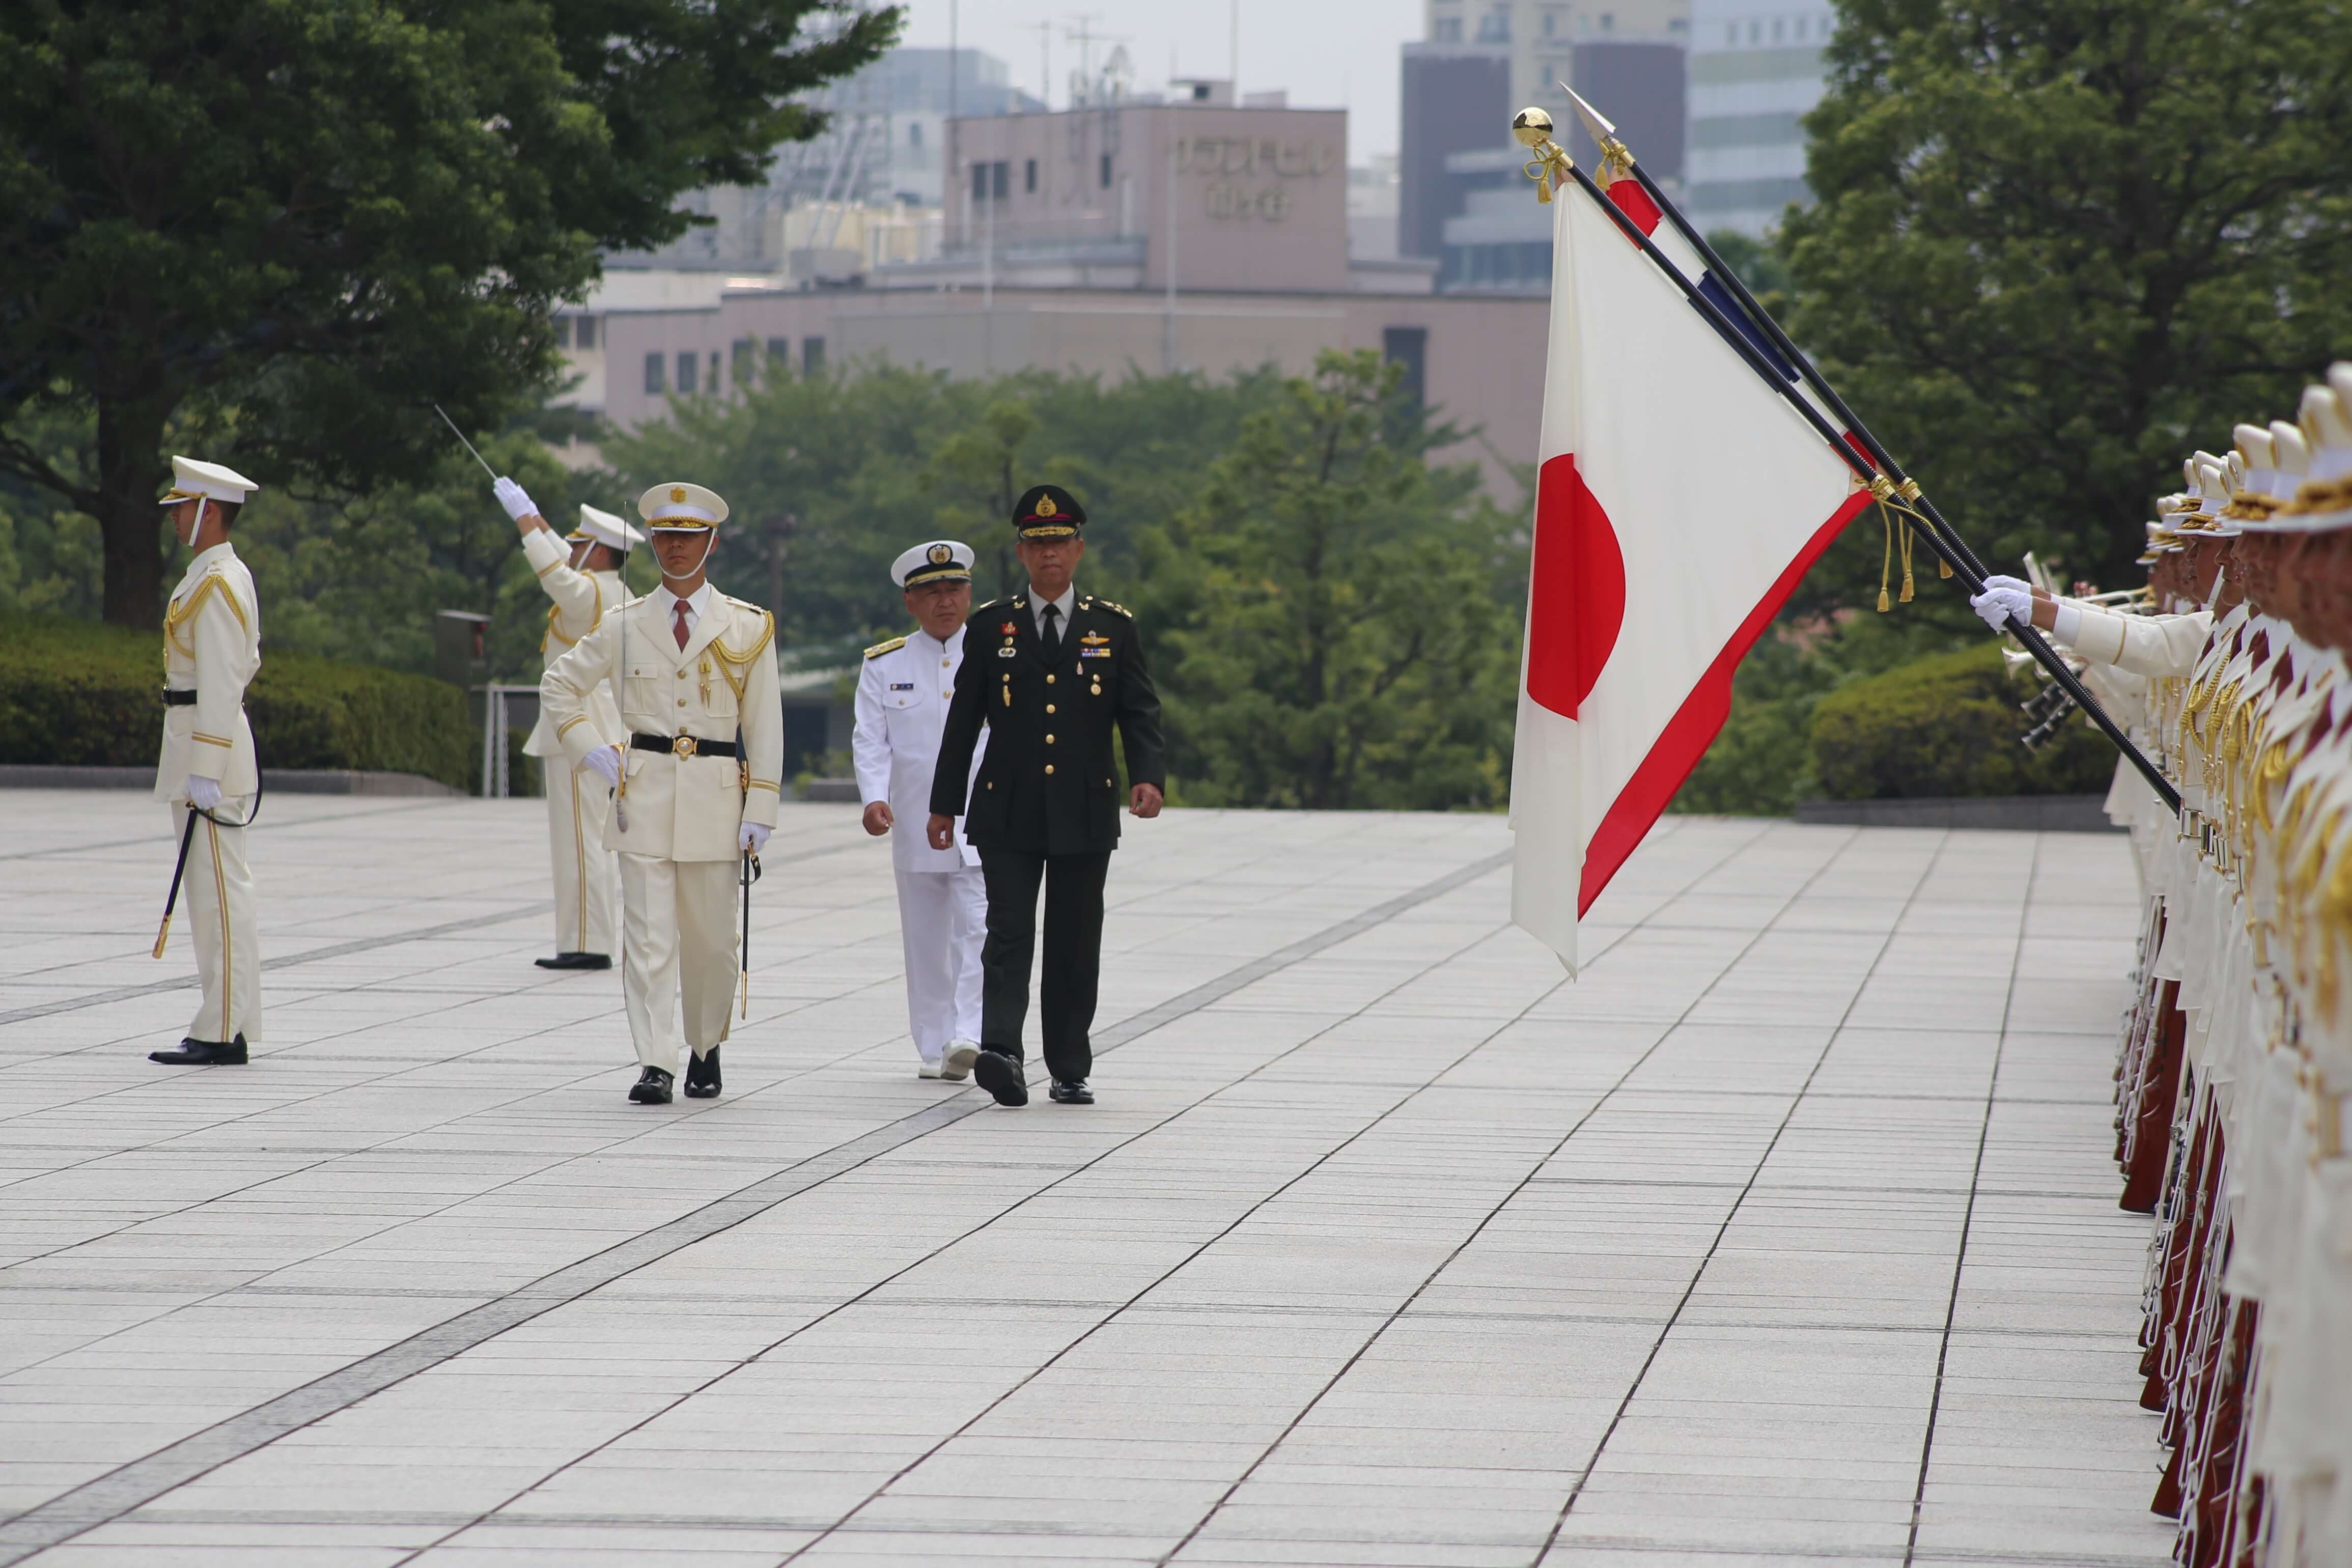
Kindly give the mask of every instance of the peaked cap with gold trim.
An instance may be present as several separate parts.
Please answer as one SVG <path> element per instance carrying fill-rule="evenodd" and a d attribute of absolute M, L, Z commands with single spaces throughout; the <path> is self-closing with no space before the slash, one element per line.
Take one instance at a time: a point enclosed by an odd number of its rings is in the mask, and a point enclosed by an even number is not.
<path fill-rule="evenodd" d="M 953 540 L 935 540 L 903 552 L 894 562 L 890 569 L 892 581 L 905 589 L 935 582 L 971 582 L 975 554 L 970 546 Z"/>
<path fill-rule="evenodd" d="M 173 506 L 184 500 L 198 498 L 241 505 L 260 486 L 226 467 L 174 455 L 173 459 L 173 484 L 159 500 L 158 505 Z"/>
<path fill-rule="evenodd" d="M 641 496 L 637 508 L 649 531 L 703 531 L 726 521 L 729 514 L 728 503 L 713 490 L 692 483 L 670 482 L 651 487 Z"/>
<path fill-rule="evenodd" d="M 1077 536 L 1087 519 L 1084 509 L 1071 494 L 1058 486 L 1044 484 L 1032 487 L 1016 501 L 1012 521 L 1017 534 L 1024 539 L 1043 539 Z"/>

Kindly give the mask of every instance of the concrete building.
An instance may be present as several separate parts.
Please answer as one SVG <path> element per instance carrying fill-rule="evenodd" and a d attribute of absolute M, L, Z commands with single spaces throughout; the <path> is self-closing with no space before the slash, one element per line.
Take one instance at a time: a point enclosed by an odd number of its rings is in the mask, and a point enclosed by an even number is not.
<path fill-rule="evenodd" d="M 1800 118 L 1818 101 L 1825 87 L 1822 51 L 1835 24 L 1835 9 L 1825 0 L 1693 0 L 1689 63 L 1689 134 L 1685 206 L 1694 221 L 1707 230 L 1728 228 L 1759 238 L 1777 226 L 1788 205 L 1811 199 L 1804 180 L 1806 147 Z"/>
<path fill-rule="evenodd" d="M 1584 145 L 1559 83 L 1566 82 L 1610 115 L 1653 177 L 1678 192 L 1685 142 L 1684 49 L 1688 0 L 1641 0 L 1628 5 L 1527 0 L 1427 0 L 1428 38 L 1403 46 L 1399 252 L 1439 260 L 1441 290 L 1544 291 L 1549 287 L 1549 214 L 1513 189 L 1527 155 L 1507 134 L 1510 117 L 1522 106 L 1549 109 L 1578 149 Z"/>
<path fill-rule="evenodd" d="M 1444 456 L 1481 460 L 1500 495 L 1515 495 L 1504 463 L 1533 459 L 1541 396 L 1547 305 L 1540 296 L 1451 298 L 1433 293 L 1433 262 L 1350 255 L 1345 112 L 1232 105 L 1209 93 L 1198 100 L 962 120 L 953 129 L 966 155 L 934 254 L 870 266 L 855 287 L 812 287 L 786 270 L 737 275 L 614 267 L 586 307 L 561 322 L 578 384 L 568 399 L 625 426 L 664 416 L 677 396 L 730 394 L 779 362 L 809 375 L 874 359 L 978 376 L 1037 366 L 1105 375 L 1182 369 L 1218 375 L 1270 363 L 1300 373 L 1326 348 L 1370 348 L 1406 366 L 1410 384 L 1450 420 L 1484 435 Z"/>
<path fill-rule="evenodd" d="M 831 84 L 809 100 L 832 117 L 824 134 L 779 148 L 763 184 L 748 187 L 719 187 L 690 193 L 680 205 L 712 220 L 657 251 L 615 256 L 608 267 L 765 273 L 788 269 L 797 250 L 801 275 L 835 279 L 859 269 L 864 250 L 862 223 L 850 243 L 843 243 L 835 225 L 819 224 L 814 241 L 785 235 L 786 215 L 806 209 L 886 214 L 898 209 L 941 205 L 946 192 L 952 117 L 1042 113 L 1043 102 L 1011 85 L 1007 63 L 975 48 L 898 47 L 863 70 Z"/>
<path fill-rule="evenodd" d="M 1557 84 L 1565 81 L 1583 89 L 1575 74 L 1574 57 L 1579 47 L 1596 42 L 1685 43 L 1695 0 L 1425 0 L 1425 40 L 1433 45 L 1470 46 L 1501 51 L 1508 60 L 1508 113 L 1527 105 L 1539 105 L 1559 115 L 1569 105 Z M 1612 119 L 1623 121 L 1615 109 L 1607 109 Z"/>

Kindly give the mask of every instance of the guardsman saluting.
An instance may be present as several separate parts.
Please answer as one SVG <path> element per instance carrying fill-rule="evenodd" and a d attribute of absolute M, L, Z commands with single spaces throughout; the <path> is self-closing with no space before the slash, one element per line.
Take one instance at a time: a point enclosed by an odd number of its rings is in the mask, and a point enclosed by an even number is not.
<path fill-rule="evenodd" d="M 194 552 L 185 574 L 170 599 L 164 620 L 163 731 L 154 798 L 173 807 L 173 830 L 184 845 L 184 879 L 203 996 L 186 1037 L 176 1048 L 150 1052 L 150 1060 L 173 1065 L 241 1065 L 263 1034 L 257 912 L 244 825 L 251 820 L 260 789 L 254 740 L 243 706 L 244 692 L 260 666 L 260 627 L 254 580 L 229 541 L 241 505 L 258 486 L 223 466 L 174 456 L 174 483 L 163 499 L 180 542 Z"/>
<path fill-rule="evenodd" d="M 889 571 L 919 629 L 866 650 L 855 700 L 854 752 L 867 833 L 890 836 L 901 926 L 910 1030 L 919 1056 L 919 1077 L 959 1081 L 970 1076 L 981 1035 L 981 953 L 986 899 L 978 853 L 960 839 L 945 851 L 930 848 L 924 833 L 935 763 L 966 636 L 974 552 L 961 542 L 939 539 L 902 552 Z"/>
<path fill-rule="evenodd" d="M 1045 952 L 1040 985 L 1041 1034 L 1056 1103 L 1092 1104 L 1090 1028 L 1096 1008 L 1107 868 L 1120 830 L 1114 731 L 1125 746 L 1132 814 L 1148 820 L 1161 810 L 1164 771 L 1160 707 L 1132 616 L 1118 605 L 1077 593 L 1072 578 L 1083 553 L 1084 509 L 1060 487 L 1040 484 L 1020 497 L 1013 519 L 1029 590 L 972 612 L 930 793 L 927 836 L 936 850 L 950 846 L 958 816 L 982 858 L 987 898 L 982 1037 L 973 1076 L 1003 1106 L 1027 1103 L 1022 1048 L 1041 883 L 1045 892 Z M 975 779 L 969 775 L 983 724 L 992 734 Z"/>
<path fill-rule="evenodd" d="M 572 765 L 543 708 L 522 750 L 543 763 L 553 889 L 556 953 L 535 961 L 540 967 L 556 970 L 609 970 L 614 944 L 614 867 L 608 837 L 610 795 L 602 780 Z M 493 489 L 498 500 L 518 524 L 525 554 L 551 603 L 541 645 L 543 672 L 630 598 L 619 571 L 625 553 L 646 537 L 618 516 L 583 504 L 580 526 L 562 542 L 524 489 L 509 478 L 499 478 Z M 591 727 L 607 745 L 626 739 L 609 687 L 600 686 L 590 698 Z"/>
<path fill-rule="evenodd" d="M 695 1099 L 720 1092 L 719 1046 L 727 1038 L 738 971 L 734 899 L 745 861 L 763 847 L 776 818 L 782 757 L 782 719 L 771 614 L 714 590 L 705 570 L 728 506 L 719 495 L 698 485 L 672 482 L 649 489 L 638 502 L 663 578 L 655 591 L 605 617 L 541 677 L 541 707 L 573 764 L 592 768 L 614 792 L 611 842 L 621 860 L 624 995 L 641 1073 L 628 1098 L 640 1104 L 668 1103 L 679 1058 L 679 1013 L 689 1048 L 685 1093 Z M 617 691 L 626 746 L 608 743 L 593 726 L 593 694 L 609 682 Z"/>

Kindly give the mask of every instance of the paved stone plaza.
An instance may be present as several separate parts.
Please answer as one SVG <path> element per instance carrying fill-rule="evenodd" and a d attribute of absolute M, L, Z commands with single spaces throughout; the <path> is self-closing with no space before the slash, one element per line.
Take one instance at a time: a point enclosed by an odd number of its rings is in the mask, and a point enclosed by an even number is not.
<path fill-rule="evenodd" d="M 846 806 L 786 805 L 755 900 L 750 1017 L 725 1050 L 726 1098 L 640 1109 L 614 974 L 550 976 L 544 830 L 539 803 L 272 797 L 252 838 L 266 940 L 268 1036 L 247 1068 L 165 1069 L 142 1056 L 184 1033 L 194 998 L 184 921 L 162 963 L 147 958 L 173 849 L 162 810 L 137 795 L 6 792 L 0 1110 L 0 1564 L 1139 1563 L 1425 1564 L 2162 1563 L 2171 1532 L 2145 1510 L 2158 1461 L 2133 1348 L 2147 1222 L 2116 1209 L 2108 1078 L 2137 902 L 2120 837 L 1848 829 L 1695 817 L 1665 821 L 1595 910 L 1580 983 L 1508 921 L 1507 830 L 1499 817 L 1181 812 L 1129 828 L 1113 868 L 1095 1107 L 1001 1110 L 971 1088 L 918 1080 L 905 1031 L 889 858 Z"/>

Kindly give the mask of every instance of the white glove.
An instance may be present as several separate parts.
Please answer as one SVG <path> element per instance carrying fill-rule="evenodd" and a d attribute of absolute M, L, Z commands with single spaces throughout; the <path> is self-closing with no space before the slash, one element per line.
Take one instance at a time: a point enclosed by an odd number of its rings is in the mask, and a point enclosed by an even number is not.
<path fill-rule="evenodd" d="M 603 778 L 609 787 L 618 787 L 621 773 L 621 754 L 617 747 L 605 746 L 590 752 L 583 764 Z"/>
<path fill-rule="evenodd" d="M 739 852 L 756 856 L 762 850 L 772 830 L 765 826 L 747 821 L 740 824 L 739 837 Z"/>
<path fill-rule="evenodd" d="M 1995 574 L 1985 577 L 1985 583 L 1988 589 L 2006 588 L 2024 592 L 2031 595 L 2032 585 L 2023 580 L 2012 576 Z"/>
<path fill-rule="evenodd" d="M 223 793 L 218 779 L 191 774 L 186 781 L 186 794 L 193 806 L 206 810 L 217 807 L 223 800 Z"/>
<path fill-rule="evenodd" d="M 519 521 L 528 516 L 540 515 L 539 509 L 523 489 L 510 478 L 500 477 L 494 483 L 494 495 L 511 519 Z"/>
<path fill-rule="evenodd" d="M 1970 607 L 1997 633 L 2007 631 L 2009 616 L 2013 614 L 2021 620 L 2031 626 L 2033 602 L 2030 590 L 2021 587 L 1989 586 L 1986 592 L 1969 599 Z"/>

